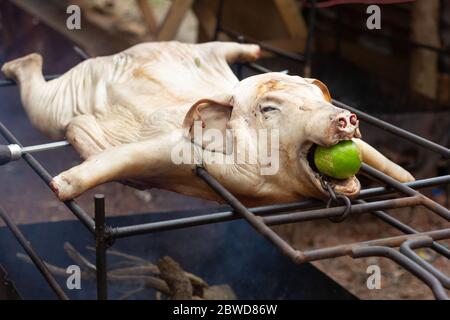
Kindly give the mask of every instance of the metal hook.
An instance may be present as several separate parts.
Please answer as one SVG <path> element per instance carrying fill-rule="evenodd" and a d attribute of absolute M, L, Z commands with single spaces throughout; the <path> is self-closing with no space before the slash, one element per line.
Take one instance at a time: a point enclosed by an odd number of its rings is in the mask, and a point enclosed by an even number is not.
<path fill-rule="evenodd" d="M 335 223 L 339 223 L 345 220 L 350 213 L 351 211 L 351 204 L 352 206 L 350 199 L 346 196 L 342 194 L 337 194 L 332 186 L 326 181 L 321 178 L 323 177 L 319 177 L 319 179 L 323 187 L 323 188 L 327 190 L 330 196 L 330 198 L 327 203 L 326 207 L 329 208 L 333 202 L 335 203 L 339 202 L 339 199 L 343 200 L 346 206 L 346 207 L 342 214 L 338 216 L 334 217 L 330 217 L 328 218 L 331 222 Z"/>
<path fill-rule="evenodd" d="M 341 194 L 337 194 L 335 198 L 343 200 L 346 206 L 346 207 L 342 214 L 338 216 L 334 217 L 330 217 L 328 218 L 331 222 L 335 223 L 339 223 L 345 220 L 350 213 L 351 211 L 351 203 L 350 199 L 346 196 Z M 337 202 L 330 198 L 328 202 L 326 207 L 329 208 L 332 202 Z"/>

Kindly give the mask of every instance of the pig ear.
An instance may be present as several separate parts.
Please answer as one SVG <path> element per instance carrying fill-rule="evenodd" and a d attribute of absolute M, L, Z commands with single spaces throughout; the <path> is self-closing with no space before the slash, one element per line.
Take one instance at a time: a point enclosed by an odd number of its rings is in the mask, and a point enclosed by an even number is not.
<path fill-rule="evenodd" d="M 321 90 L 326 101 L 331 103 L 332 101 L 332 99 L 329 91 L 326 85 L 320 81 L 316 79 L 306 78 L 305 80 L 310 83 L 315 85 Z"/>
<path fill-rule="evenodd" d="M 231 153 L 232 147 L 232 137 L 230 132 L 226 130 L 233 108 L 230 97 L 221 97 L 217 99 L 203 99 L 196 102 L 188 111 L 183 122 L 183 130 L 185 137 L 189 139 L 194 143 L 201 146 L 204 149 L 227 154 Z"/>

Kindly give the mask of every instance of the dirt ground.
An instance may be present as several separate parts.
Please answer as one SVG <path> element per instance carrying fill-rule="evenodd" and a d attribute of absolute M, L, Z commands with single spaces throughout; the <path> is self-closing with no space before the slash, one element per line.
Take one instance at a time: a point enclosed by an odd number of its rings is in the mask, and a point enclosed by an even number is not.
<path fill-rule="evenodd" d="M 313 262 L 313 264 L 348 289 L 355 295 L 362 299 L 432 299 L 433 295 L 429 288 L 403 268 L 387 259 L 374 257 L 359 259 L 353 259 L 349 257 L 344 257 Z M 310 249 L 349 243 L 391 236 L 399 235 L 402 233 L 387 225 L 371 214 L 367 213 L 351 217 L 347 220 L 339 224 L 326 221 L 317 221 L 279 227 L 277 229 L 281 234 L 286 235 L 286 239 L 293 243 L 297 249 Z M 449 223 L 435 214 L 421 208 L 414 209 L 404 209 L 388 210 L 392 215 L 403 222 L 421 231 L 432 230 L 449 227 Z M 450 261 L 430 250 L 425 249 L 417 251 L 421 257 L 445 273 L 449 274 L 450 266 Z M 381 275 L 381 289 L 369 290 L 365 284 L 369 276 L 366 269 L 371 265 L 376 265 L 380 267 Z M 450 242 L 441 242 L 448 247 Z"/>

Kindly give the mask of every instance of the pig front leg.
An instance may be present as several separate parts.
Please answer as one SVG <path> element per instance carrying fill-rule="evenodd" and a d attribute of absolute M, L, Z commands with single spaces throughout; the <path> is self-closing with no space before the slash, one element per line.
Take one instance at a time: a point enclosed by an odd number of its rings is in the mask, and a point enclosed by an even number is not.
<path fill-rule="evenodd" d="M 383 155 L 369 144 L 360 139 L 355 138 L 353 140 L 356 144 L 360 150 L 363 161 L 367 164 L 397 180 L 403 183 L 412 182 L 416 179 L 406 170 L 400 166 L 390 160 Z"/>
<path fill-rule="evenodd" d="M 143 179 L 163 174 L 170 168 L 170 149 L 166 139 L 163 144 L 158 138 L 153 140 L 135 143 L 131 143 L 109 148 L 101 152 L 90 157 L 81 164 L 66 171 L 53 178 L 50 185 L 61 201 L 73 199 L 84 192 L 101 184 L 112 181 L 118 181 L 138 178 Z"/>

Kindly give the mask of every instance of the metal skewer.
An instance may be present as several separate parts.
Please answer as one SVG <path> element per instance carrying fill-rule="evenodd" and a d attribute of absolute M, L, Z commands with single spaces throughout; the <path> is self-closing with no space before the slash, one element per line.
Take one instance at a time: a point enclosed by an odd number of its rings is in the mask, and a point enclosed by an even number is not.
<path fill-rule="evenodd" d="M 39 152 L 51 150 L 59 148 L 70 145 L 69 141 L 58 141 L 60 142 L 55 142 L 37 145 L 32 146 L 22 147 L 17 144 L 4 145 L 0 145 L 0 165 L 3 165 L 21 158 L 23 154 Z"/>
<path fill-rule="evenodd" d="M 39 145 L 31 146 L 24 147 L 21 149 L 22 153 L 30 153 L 44 151 L 55 149 L 66 146 L 70 145 L 71 144 L 67 141 L 57 141 L 59 142 L 55 142 L 43 144 Z"/>

